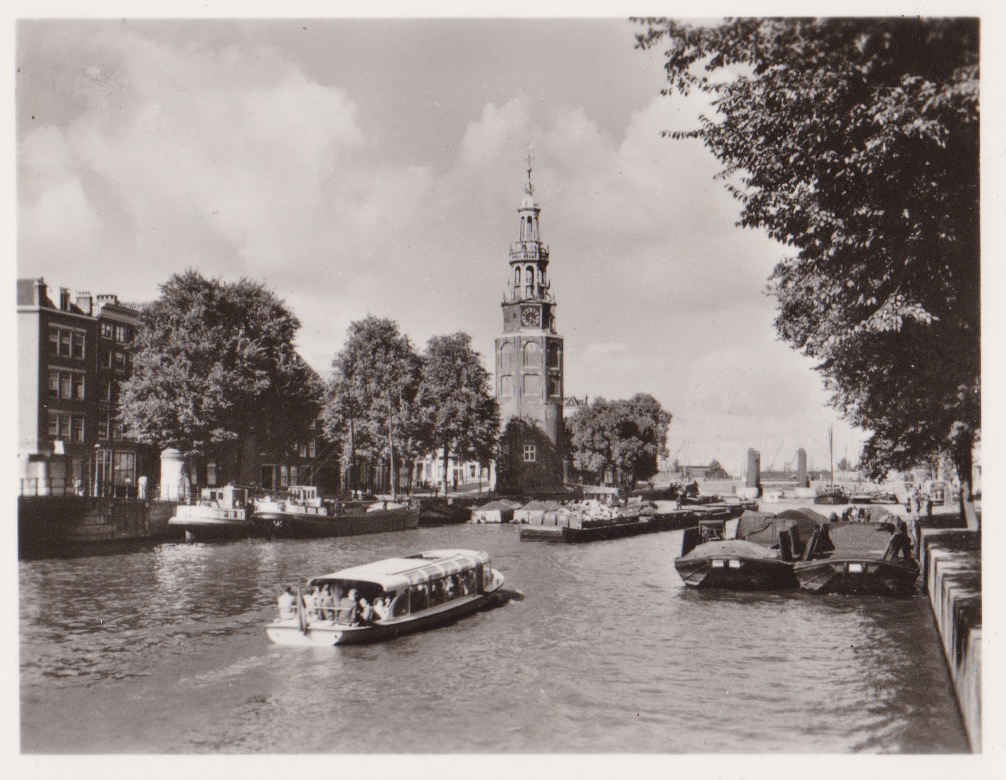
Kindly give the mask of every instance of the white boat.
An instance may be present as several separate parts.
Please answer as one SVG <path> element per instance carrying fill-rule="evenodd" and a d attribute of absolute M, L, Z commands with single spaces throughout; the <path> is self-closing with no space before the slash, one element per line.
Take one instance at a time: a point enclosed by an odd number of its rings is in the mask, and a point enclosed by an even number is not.
<path fill-rule="evenodd" d="M 505 601 L 502 574 L 491 567 L 490 557 L 487 552 L 461 549 L 443 549 L 428 551 L 407 557 L 386 559 L 312 578 L 307 583 L 307 590 L 328 586 L 333 595 L 333 610 L 310 608 L 299 593 L 290 612 L 266 626 L 267 635 L 276 644 L 298 646 L 323 646 L 377 641 L 445 624 L 476 611 Z M 372 605 L 379 598 L 388 600 L 387 617 L 363 621 L 352 607 L 350 595 L 353 591 Z"/>
<path fill-rule="evenodd" d="M 178 504 L 175 515 L 169 519 L 168 526 L 183 529 L 186 541 L 240 537 L 249 535 L 253 528 L 250 515 L 247 489 L 228 485 L 218 488 L 203 488 L 198 504 Z"/>

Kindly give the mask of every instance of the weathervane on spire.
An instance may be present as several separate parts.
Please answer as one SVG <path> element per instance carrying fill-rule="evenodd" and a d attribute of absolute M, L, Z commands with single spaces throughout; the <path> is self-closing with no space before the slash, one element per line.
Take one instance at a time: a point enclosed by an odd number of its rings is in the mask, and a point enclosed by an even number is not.
<path fill-rule="evenodd" d="M 528 179 L 525 191 L 529 196 L 533 195 L 533 171 L 534 157 L 533 146 L 529 144 L 527 156 L 527 175 Z"/>

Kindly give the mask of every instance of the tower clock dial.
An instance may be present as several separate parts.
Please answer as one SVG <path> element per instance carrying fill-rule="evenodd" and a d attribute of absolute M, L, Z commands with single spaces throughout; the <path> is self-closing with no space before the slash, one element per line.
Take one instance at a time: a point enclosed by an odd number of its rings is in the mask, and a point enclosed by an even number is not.
<path fill-rule="evenodd" d="M 522 325 L 527 326 L 540 327 L 541 319 L 540 308 L 533 306 L 526 306 L 521 308 L 521 321 Z"/>

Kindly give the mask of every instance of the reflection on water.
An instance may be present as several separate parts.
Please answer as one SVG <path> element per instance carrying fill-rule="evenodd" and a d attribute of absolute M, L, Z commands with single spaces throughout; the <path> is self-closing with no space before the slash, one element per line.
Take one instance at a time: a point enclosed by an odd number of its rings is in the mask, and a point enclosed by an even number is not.
<path fill-rule="evenodd" d="M 521 544 L 513 527 L 455 526 L 339 539 L 153 545 L 121 554 L 27 561 L 20 564 L 22 749 L 43 752 L 196 751 L 342 752 L 655 751 L 661 752 L 964 751 L 968 749 L 925 598 L 818 597 L 796 593 L 741 594 L 687 591 L 672 566 L 681 534 L 671 533 L 584 545 Z M 485 548 L 523 599 L 452 625 L 373 646 L 298 649 L 272 646 L 263 634 L 280 585 L 377 558 L 443 546 Z"/>

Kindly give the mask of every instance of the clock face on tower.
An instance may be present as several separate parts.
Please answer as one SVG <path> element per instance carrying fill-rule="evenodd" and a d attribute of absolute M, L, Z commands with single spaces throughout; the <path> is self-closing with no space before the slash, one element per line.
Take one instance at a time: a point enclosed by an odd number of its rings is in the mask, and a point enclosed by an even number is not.
<path fill-rule="evenodd" d="M 521 321 L 522 325 L 527 326 L 540 327 L 540 309 L 535 306 L 526 306 L 521 308 Z"/>

